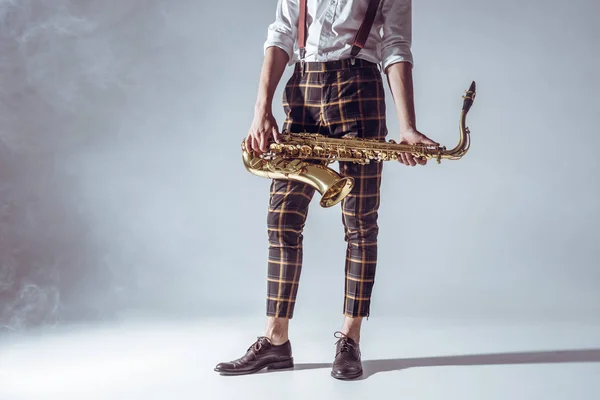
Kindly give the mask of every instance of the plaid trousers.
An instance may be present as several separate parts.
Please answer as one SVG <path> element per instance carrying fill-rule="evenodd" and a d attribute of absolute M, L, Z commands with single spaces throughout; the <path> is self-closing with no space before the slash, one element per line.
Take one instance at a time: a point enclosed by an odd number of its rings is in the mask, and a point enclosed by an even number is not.
<path fill-rule="evenodd" d="M 358 58 L 353 66 L 348 60 L 306 63 L 303 68 L 298 64 L 286 85 L 283 96 L 283 105 L 286 116 L 283 131 L 318 133 L 333 137 L 351 137 L 384 139 L 387 134 L 385 115 L 385 98 L 382 77 L 377 65 Z M 342 217 L 347 245 L 345 264 L 345 289 L 343 311 L 345 315 L 353 317 L 369 316 L 371 295 L 374 282 L 377 261 L 378 211 L 380 200 L 380 188 L 383 163 L 373 163 L 362 165 L 346 162 L 339 162 L 339 173 L 343 176 L 353 176 L 356 182 L 351 192 L 341 203 Z M 292 318 L 301 274 L 303 251 L 303 233 L 309 205 L 316 189 L 306 184 L 289 180 L 273 179 L 271 186 L 267 222 L 269 243 L 267 285 L 267 316 Z"/>

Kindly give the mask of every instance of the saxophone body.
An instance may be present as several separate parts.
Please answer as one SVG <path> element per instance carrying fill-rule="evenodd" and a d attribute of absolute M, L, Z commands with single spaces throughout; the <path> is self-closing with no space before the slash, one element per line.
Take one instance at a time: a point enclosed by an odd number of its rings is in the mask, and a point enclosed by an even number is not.
<path fill-rule="evenodd" d="M 280 143 L 271 142 L 267 152 L 260 155 L 255 155 L 245 149 L 245 141 L 242 142 L 242 159 L 245 167 L 251 174 L 270 179 L 288 179 L 305 183 L 315 188 L 321 195 L 320 206 L 330 207 L 340 202 L 351 191 L 354 184 L 353 178 L 341 176 L 327 165 L 337 161 L 346 161 L 363 164 L 393 160 L 397 161 L 401 153 L 409 153 L 415 157 L 427 159 L 436 159 L 439 164 L 442 159 L 458 160 L 466 154 L 470 146 L 470 132 L 466 124 L 466 117 L 475 98 L 476 86 L 473 81 L 465 94 L 459 121 L 459 142 L 452 150 L 445 147 L 420 144 L 412 145 L 397 143 L 393 140 L 388 141 L 373 139 L 351 138 L 332 138 L 318 134 L 304 133 L 282 133 Z"/>

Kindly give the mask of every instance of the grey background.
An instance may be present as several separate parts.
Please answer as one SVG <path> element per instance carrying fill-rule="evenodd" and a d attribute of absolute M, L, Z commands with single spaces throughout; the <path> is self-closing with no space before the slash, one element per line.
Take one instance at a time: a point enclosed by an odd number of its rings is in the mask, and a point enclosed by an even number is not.
<path fill-rule="evenodd" d="M 212 317 L 228 315 L 263 316 L 267 247 L 265 228 L 269 181 L 248 174 L 241 165 L 239 145 L 251 122 L 266 29 L 273 19 L 276 1 L 68 1 L 0 0 L 0 326 L 13 331 L 62 323 L 132 318 Z M 600 275 L 597 258 L 600 180 L 598 176 L 598 92 L 600 88 L 598 47 L 600 4 L 596 0 L 558 1 L 470 1 L 418 0 L 413 7 L 416 105 L 419 129 L 448 147 L 456 144 L 461 96 L 472 80 L 478 81 L 478 96 L 467 120 L 472 132 L 472 149 L 463 159 L 415 169 L 386 163 L 382 194 L 379 266 L 371 317 L 389 317 L 599 320 L 600 311 Z M 305 261 L 295 319 L 306 322 L 316 314 L 341 318 L 345 245 L 339 208 L 323 210 L 313 201 L 305 233 Z M 399 135 L 392 101 L 388 96 L 390 139 Z M 289 67 L 277 91 L 274 112 L 281 125 L 280 92 L 290 72 Z"/>

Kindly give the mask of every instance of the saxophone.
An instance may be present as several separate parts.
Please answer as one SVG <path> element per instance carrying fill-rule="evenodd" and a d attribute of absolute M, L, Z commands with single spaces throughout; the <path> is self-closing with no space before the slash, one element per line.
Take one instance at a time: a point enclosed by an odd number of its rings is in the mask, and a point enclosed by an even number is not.
<path fill-rule="evenodd" d="M 312 186 L 321 194 L 320 206 L 330 207 L 338 203 L 349 194 L 354 185 L 354 178 L 341 176 L 327 165 L 337 161 L 348 161 L 360 164 L 393 160 L 397 160 L 401 153 L 409 153 L 413 156 L 425 159 L 436 159 L 439 165 L 441 159 L 458 160 L 466 154 L 470 146 L 470 132 L 466 124 L 466 117 L 473 103 L 476 93 L 476 86 L 474 80 L 462 98 L 464 99 L 459 122 L 460 135 L 458 144 L 452 150 L 442 146 L 419 144 L 410 145 L 397 143 L 393 140 L 364 139 L 360 138 L 332 138 L 318 134 L 304 133 L 282 133 L 280 143 L 271 142 L 268 151 L 260 155 L 256 155 L 246 150 L 245 141 L 242 141 L 242 159 L 245 167 L 251 174 L 270 179 L 287 179 L 302 182 Z"/>

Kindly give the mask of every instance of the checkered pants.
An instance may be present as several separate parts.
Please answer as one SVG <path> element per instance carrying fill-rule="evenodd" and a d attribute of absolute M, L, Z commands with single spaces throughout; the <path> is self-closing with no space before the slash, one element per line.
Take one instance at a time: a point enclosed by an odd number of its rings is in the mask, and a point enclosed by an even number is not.
<path fill-rule="evenodd" d="M 286 118 L 283 129 L 292 132 L 318 133 L 333 137 L 351 137 L 384 139 L 387 134 L 384 91 L 381 74 L 377 65 L 358 59 L 352 67 L 347 60 L 319 63 L 307 63 L 303 74 L 298 63 L 284 90 L 283 103 Z M 354 177 L 355 185 L 350 193 L 341 203 L 346 242 L 344 314 L 351 317 L 368 316 L 377 260 L 378 212 L 380 201 L 380 186 L 383 163 L 373 163 L 362 165 L 346 162 L 339 162 L 340 175 Z M 271 185 L 268 221 L 269 256 L 268 261 L 267 316 L 292 318 L 301 274 L 303 251 L 303 234 L 308 208 L 315 191 L 310 185 L 294 181 L 274 179 Z"/>

